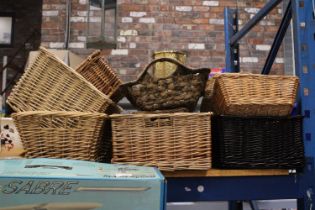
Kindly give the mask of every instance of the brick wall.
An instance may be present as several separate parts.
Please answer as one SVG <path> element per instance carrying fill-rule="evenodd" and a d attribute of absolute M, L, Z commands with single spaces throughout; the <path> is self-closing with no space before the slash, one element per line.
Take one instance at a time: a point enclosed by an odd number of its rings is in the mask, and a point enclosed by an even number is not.
<path fill-rule="evenodd" d="M 165 50 L 183 50 L 187 52 L 188 58 L 187 64 L 194 67 L 225 67 L 225 56 L 223 14 L 224 7 L 240 7 L 240 27 L 268 1 L 262 0 L 251 1 L 247 0 L 175 0 L 118 0 L 118 13 L 117 36 L 118 44 L 117 49 L 109 49 L 103 50 L 104 55 L 125 81 L 133 80 L 142 68 L 151 61 L 151 56 L 154 51 Z M 282 7 L 280 5 L 250 33 L 241 42 L 241 70 L 249 72 L 260 72 L 281 20 Z M 64 44 L 66 0 L 43 0 L 42 45 L 52 48 L 63 48 Z M 69 48 L 78 53 L 84 55 L 90 53 L 93 49 L 86 49 L 85 44 L 87 32 L 87 18 L 86 5 L 88 0 L 72 0 L 70 41 Z M 279 74 L 283 72 L 283 60 L 281 52 L 273 67 L 272 73 Z"/>

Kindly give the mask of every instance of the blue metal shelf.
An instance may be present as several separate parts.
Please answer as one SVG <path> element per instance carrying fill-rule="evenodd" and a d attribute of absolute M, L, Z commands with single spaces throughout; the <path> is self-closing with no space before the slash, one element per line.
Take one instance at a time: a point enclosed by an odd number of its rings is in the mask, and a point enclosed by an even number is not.
<path fill-rule="evenodd" d="M 279 176 L 273 177 L 269 177 L 216 177 L 194 178 L 180 178 L 168 179 L 168 202 L 174 202 L 205 201 L 217 201 L 240 200 L 258 200 L 303 198 L 303 197 L 299 189 L 298 177 L 294 176 Z M 205 190 L 203 191 L 198 191 L 198 187 Z"/>
<path fill-rule="evenodd" d="M 300 83 L 299 100 L 301 107 L 301 112 L 304 116 L 303 129 L 303 135 L 305 146 L 305 154 L 307 158 L 307 162 L 304 171 L 294 175 L 283 176 L 255 177 L 222 177 L 186 178 L 172 178 L 168 179 L 168 202 L 203 201 L 240 200 L 281 199 L 299 199 L 298 208 L 300 210 L 313 208 L 315 199 L 315 177 L 314 168 L 315 146 L 314 138 L 315 134 L 315 117 L 313 117 L 313 112 L 315 115 L 315 21 L 313 11 L 313 0 L 292 0 L 292 10 L 294 33 L 294 43 L 296 74 L 300 77 Z M 226 53 L 226 67 L 231 71 L 238 71 L 239 65 L 238 51 L 237 47 L 236 40 L 243 36 L 243 32 L 237 36 L 234 36 L 238 29 L 232 19 L 234 10 L 225 10 L 226 17 L 225 21 Z M 281 1 L 278 0 L 270 0 L 256 19 L 261 19 L 260 15 L 265 15 L 267 10 L 272 8 Z M 249 25 L 245 26 L 249 28 L 255 21 L 250 21 Z M 231 38 L 234 42 L 231 46 Z"/>

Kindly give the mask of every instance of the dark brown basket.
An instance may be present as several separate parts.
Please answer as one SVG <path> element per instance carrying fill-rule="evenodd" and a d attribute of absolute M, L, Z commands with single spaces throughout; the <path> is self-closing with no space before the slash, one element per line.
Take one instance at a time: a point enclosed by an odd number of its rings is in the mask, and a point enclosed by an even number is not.
<path fill-rule="evenodd" d="M 187 67 L 175 60 L 170 58 L 161 58 L 153 61 L 148 65 L 140 75 L 137 80 L 124 84 L 123 87 L 127 97 L 134 106 L 140 110 L 145 111 L 150 111 L 180 108 L 180 107 L 189 109 L 190 111 L 194 110 L 199 99 L 203 94 L 208 75 L 210 71 L 210 68 L 192 69 Z M 177 69 L 171 76 L 164 78 L 153 78 L 147 71 L 158 62 L 169 62 L 177 65 Z"/>
<path fill-rule="evenodd" d="M 214 116 L 212 119 L 212 155 L 213 165 L 215 168 L 232 169 L 264 169 L 268 168 L 273 169 L 299 169 L 304 167 L 304 147 L 302 137 L 302 117 L 245 117 L 223 116 Z"/>
<path fill-rule="evenodd" d="M 118 102 L 123 96 L 121 92 L 120 91 L 120 86 L 122 82 L 118 76 L 112 68 L 108 63 L 104 61 L 101 55 L 101 54 L 100 50 L 96 51 L 92 54 L 85 60 L 84 60 L 76 70 L 79 74 L 81 74 L 84 78 L 90 82 L 99 90 L 110 97 L 113 101 Z"/>

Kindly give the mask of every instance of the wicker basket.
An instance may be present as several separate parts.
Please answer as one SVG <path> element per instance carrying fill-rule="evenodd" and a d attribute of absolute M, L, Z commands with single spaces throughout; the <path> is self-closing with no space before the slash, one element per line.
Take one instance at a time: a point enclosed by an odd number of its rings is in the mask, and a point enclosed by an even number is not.
<path fill-rule="evenodd" d="M 289 116 L 293 108 L 297 92 L 298 82 L 298 78 L 294 76 L 261 75 L 253 74 L 226 73 L 224 74 L 215 75 L 215 89 L 213 97 L 213 108 L 215 113 L 219 114 L 241 116 Z"/>
<path fill-rule="evenodd" d="M 48 158 L 61 158 L 83 160 L 99 161 L 103 159 L 105 152 L 103 148 L 110 148 L 105 146 L 111 142 L 103 142 L 104 138 L 102 136 L 104 122 L 107 117 L 106 114 L 94 113 L 73 112 L 55 111 L 30 111 L 28 112 L 21 112 L 13 114 L 13 118 L 21 137 L 23 145 L 26 150 L 26 158 L 33 158 L 39 157 Z"/>
<path fill-rule="evenodd" d="M 184 170 L 188 169 L 195 170 L 206 170 L 211 168 L 211 138 L 210 113 L 173 113 L 171 114 L 145 114 L 111 115 L 112 123 L 113 147 L 113 156 L 112 163 L 119 163 L 146 166 L 156 166 L 165 171 L 180 170 Z"/>
<path fill-rule="evenodd" d="M 35 111 L 39 110 L 44 111 L 72 111 L 95 112 L 105 112 L 109 114 L 114 112 L 119 113 L 120 111 L 112 100 L 98 90 L 80 75 L 62 62 L 51 53 L 43 48 L 41 48 L 38 56 L 34 62 L 26 71 L 12 91 L 6 102 L 12 107 L 14 111 Z"/>
<path fill-rule="evenodd" d="M 171 75 L 176 71 L 177 67 L 175 64 L 167 62 L 159 62 L 155 64 L 154 69 L 154 77 L 158 78 L 162 78 L 167 77 Z M 153 59 L 164 58 L 171 58 L 175 59 L 183 64 L 187 63 L 186 62 L 186 55 L 184 52 L 176 51 L 157 51 L 159 52 L 154 52 L 152 57 Z"/>
<path fill-rule="evenodd" d="M 190 111 L 186 108 L 175 108 L 177 109 L 164 110 L 148 111 L 141 111 L 131 112 L 131 114 L 158 114 L 169 113 L 184 112 L 188 112 Z"/>
<path fill-rule="evenodd" d="M 122 83 L 120 79 L 114 71 L 109 65 L 109 64 L 104 61 L 101 55 L 101 54 L 100 50 L 96 51 L 85 60 L 80 65 L 76 70 L 79 74 L 81 74 L 84 78 L 90 82 L 99 90 L 110 97 L 113 101 L 118 102 L 123 96 L 119 88 Z"/>
<path fill-rule="evenodd" d="M 222 116 L 214 116 L 212 119 L 212 155 L 213 166 L 217 168 L 230 169 L 265 169 L 269 168 L 274 169 L 299 169 L 304 167 L 304 149 L 302 137 L 302 117 L 294 117 L 290 118 L 286 117 L 244 117 Z"/>
<path fill-rule="evenodd" d="M 145 111 L 165 110 L 179 108 L 186 108 L 192 111 L 194 110 L 198 100 L 203 94 L 205 86 L 210 69 L 206 68 L 200 69 L 190 69 L 174 59 L 168 58 L 161 58 L 153 61 L 147 66 L 136 81 L 130 82 L 123 85 L 123 87 L 127 97 L 134 106 L 140 110 Z M 157 79 L 151 76 L 148 71 L 152 66 L 158 62 L 164 62 L 166 61 L 175 64 L 179 67 L 177 69 L 170 77 Z"/>
<path fill-rule="evenodd" d="M 214 90 L 215 78 L 211 77 L 213 78 L 209 78 L 206 84 L 204 96 L 201 103 L 200 110 L 202 112 L 213 112 L 213 100 Z"/>

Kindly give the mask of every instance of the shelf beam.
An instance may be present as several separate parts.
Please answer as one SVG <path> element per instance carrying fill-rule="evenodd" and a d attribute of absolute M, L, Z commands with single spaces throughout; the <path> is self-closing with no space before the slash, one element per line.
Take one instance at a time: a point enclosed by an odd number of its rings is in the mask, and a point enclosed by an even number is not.
<path fill-rule="evenodd" d="M 229 170 L 209 169 L 211 170 L 203 171 L 199 171 L 195 170 L 187 171 L 163 172 L 164 177 L 219 177 L 248 176 L 278 176 L 289 175 L 288 170 L 264 169 L 266 170 Z"/>

